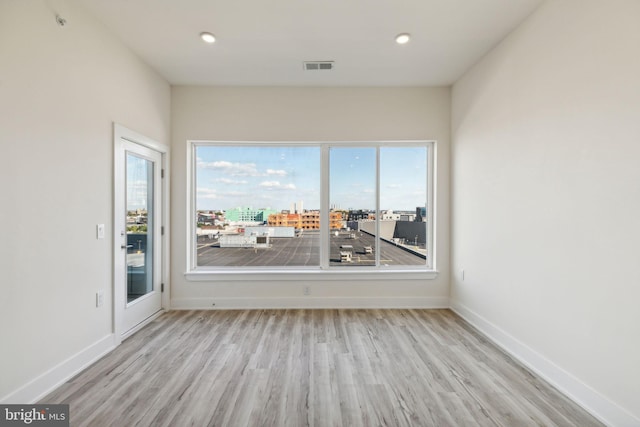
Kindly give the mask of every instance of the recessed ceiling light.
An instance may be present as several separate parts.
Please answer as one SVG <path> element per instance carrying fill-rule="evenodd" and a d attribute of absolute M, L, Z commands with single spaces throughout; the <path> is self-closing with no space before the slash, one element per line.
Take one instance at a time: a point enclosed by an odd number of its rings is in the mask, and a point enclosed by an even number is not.
<path fill-rule="evenodd" d="M 215 41 L 216 40 L 214 35 L 208 32 L 202 32 L 200 35 L 201 39 L 207 43 L 214 43 Z"/>
<path fill-rule="evenodd" d="M 410 34 L 406 33 L 400 33 L 402 34 L 398 34 L 395 39 L 396 43 L 401 44 L 405 44 L 409 42 L 410 40 Z"/>

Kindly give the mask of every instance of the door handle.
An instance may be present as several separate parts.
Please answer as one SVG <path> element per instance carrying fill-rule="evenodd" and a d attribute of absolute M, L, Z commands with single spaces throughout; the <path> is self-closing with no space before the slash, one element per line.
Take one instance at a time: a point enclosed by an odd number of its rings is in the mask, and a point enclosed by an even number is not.
<path fill-rule="evenodd" d="M 121 249 L 126 249 L 131 248 L 134 246 L 132 245 L 121 245 Z"/>

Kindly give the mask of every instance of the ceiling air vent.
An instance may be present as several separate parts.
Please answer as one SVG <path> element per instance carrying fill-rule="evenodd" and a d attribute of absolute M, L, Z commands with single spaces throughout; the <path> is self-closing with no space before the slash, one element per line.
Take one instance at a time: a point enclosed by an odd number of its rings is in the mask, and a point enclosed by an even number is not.
<path fill-rule="evenodd" d="M 325 70 L 332 70 L 334 67 L 334 61 L 306 61 L 302 63 L 304 64 L 304 70 L 308 71 Z"/>

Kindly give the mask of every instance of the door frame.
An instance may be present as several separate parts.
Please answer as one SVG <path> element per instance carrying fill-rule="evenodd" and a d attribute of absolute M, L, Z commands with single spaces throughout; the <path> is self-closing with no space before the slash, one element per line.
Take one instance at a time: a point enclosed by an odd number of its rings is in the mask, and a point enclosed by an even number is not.
<path fill-rule="evenodd" d="M 114 122 L 113 126 L 114 144 L 114 161 L 113 216 L 112 220 L 113 228 L 113 266 L 112 270 L 113 322 L 112 326 L 115 338 L 115 344 L 118 345 L 125 339 L 147 324 L 170 306 L 169 262 L 169 222 L 169 163 L 169 147 Z M 161 207 L 161 220 L 158 226 L 163 227 L 164 232 L 160 235 L 161 264 L 160 268 L 161 276 L 160 281 L 163 285 L 163 291 L 161 288 L 161 307 L 159 312 L 146 320 L 129 331 L 123 331 L 124 309 L 126 302 L 126 294 L 123 287 L 118 285 L 117 275 L 124 276 L 126 267 L 125 263 L 118 262 L 118 257 L 122 257 L 121 240 L 121 213 L 126 209 L 125 190 L 125 183 L 126 163 L 122 155 L 125 151 L 123 141 L 124 140 L 153 150 L 161 154 L 161 177 L 160 181 Z"/>

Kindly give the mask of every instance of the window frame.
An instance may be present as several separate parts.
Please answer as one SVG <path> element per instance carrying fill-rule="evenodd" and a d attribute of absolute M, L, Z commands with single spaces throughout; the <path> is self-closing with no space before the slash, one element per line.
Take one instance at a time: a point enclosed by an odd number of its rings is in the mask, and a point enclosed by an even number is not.
<path fill-rule="evenodd" d="M 186 262 L 187 270 L 184 274 L 188 281 L 245 280 L 257 281 L 288 280 L 321 280 L 325 278 L 335 279 L 342 277 L 346 279 L 388 280 L 392 275 L 394 279 L 433 279 L 437 277 L 435 246 L 436 239 L 435 194 L 436 184 L 437 142 L 433 140 L 347 141 L 243 141 L 189 140 L 187 144 L 187 222 L 186 226 L 187 240 Z M 378 261 L 376 266 L 330 267 L 329 262 L 329 233 L 320 233 L 320 262 L 318 266 L 265 266 L 261 267 L 213 266 L 197 266 L 197 242 L 195 217 L 197 209 L 197 184 L 196 180 L 197 166 L 196 149 L 200 146 L 227 146 L 292 147 L 311 146 L 320 148 L 320 230 L 329 230 L 330 183 L 330 168 L 329 155 L 331 147 L 340 148 L 376 147 L 376 211 L 380 213 L 380 147 L 425 147 L 427 151 L 426 177 L 427 229 L 426 247 L 427 255 L 425 265 L 398 265 L 382 266 Z M 376 218 L 376 229 L 379 229 L 379 213 Z"/>

